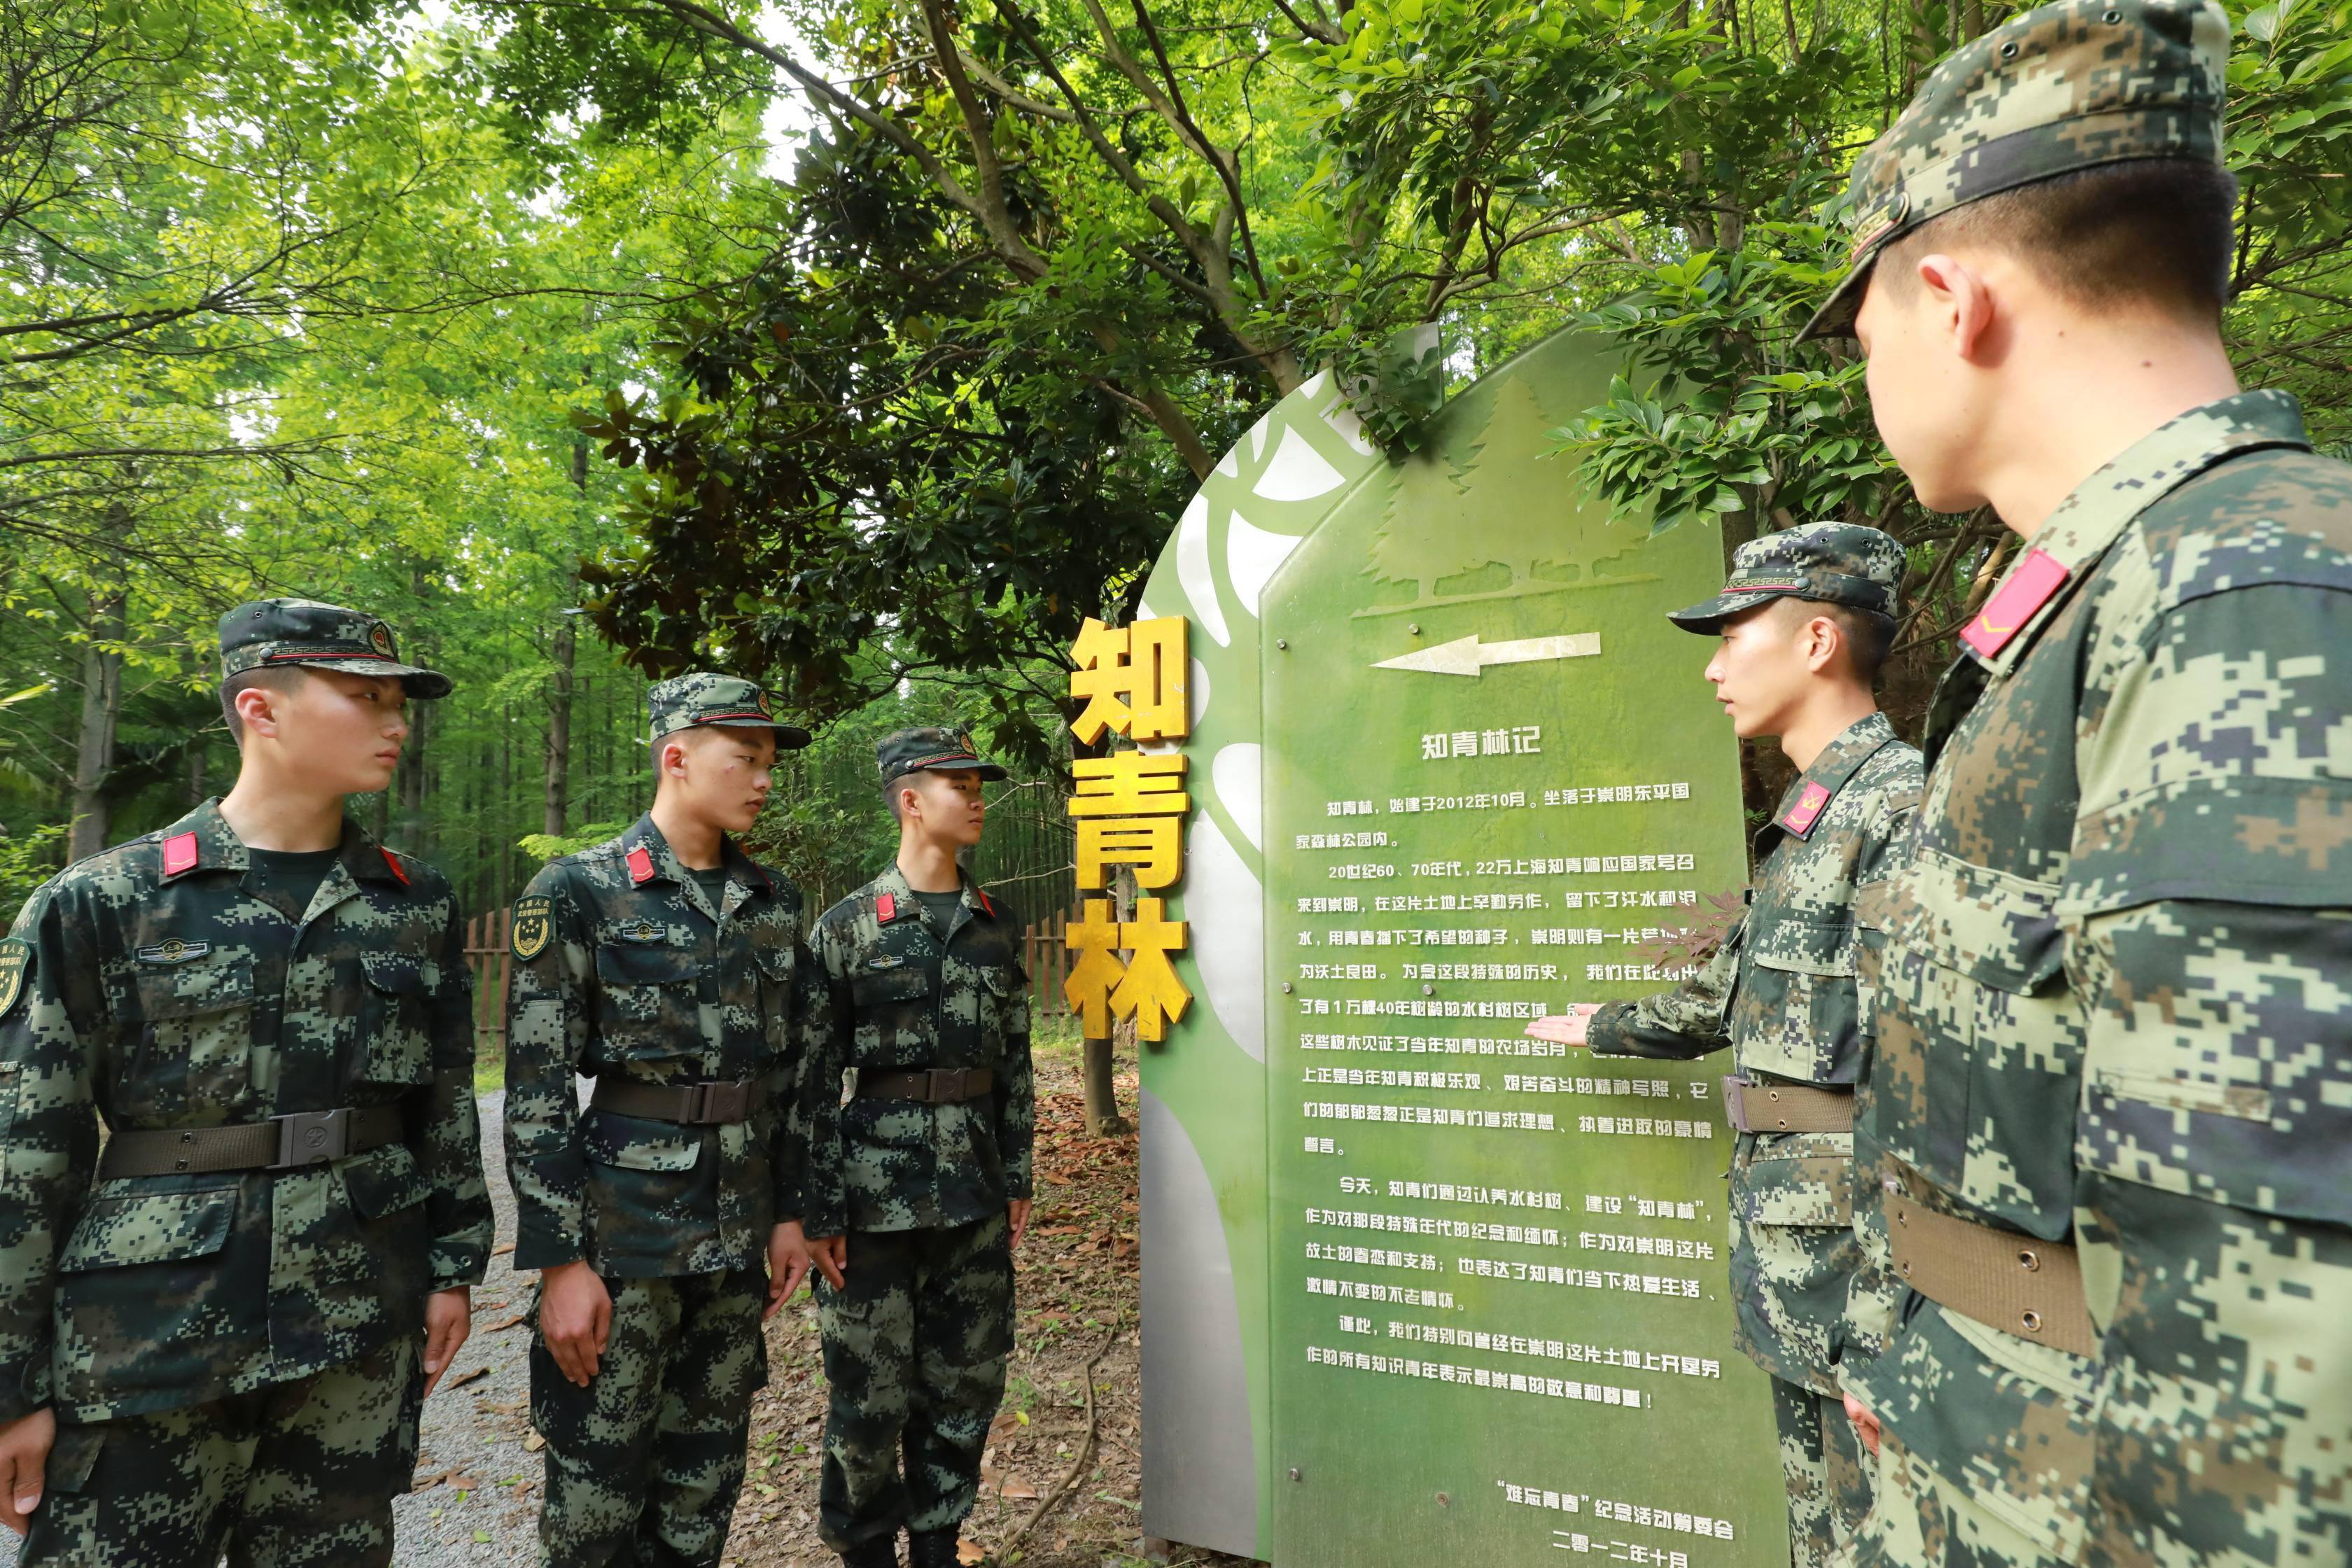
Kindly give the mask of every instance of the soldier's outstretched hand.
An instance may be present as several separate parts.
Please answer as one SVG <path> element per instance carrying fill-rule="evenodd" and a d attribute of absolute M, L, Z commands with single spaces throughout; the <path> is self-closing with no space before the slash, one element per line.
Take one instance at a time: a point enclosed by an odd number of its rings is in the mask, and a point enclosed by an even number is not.
<path fill-rule="evenodd" d="M 1591 1017 L 1600 1010 L 1598 1005 L 1576 1004 L 1568 1005 L 1562 1012 L 1531 1020 L 1524 1032 L 1527 1037 L 1581 1047 L 1589 1046 L 1588 1033 Z"/>
<path fill-rule="evenodd" d="M 423 1364 L 426 1376 L 423 1396 L 429 1397 L 469 1335 L 472 1312 L 469 1288 L 457 1287 L 429 1294 L 425 1308 L 426 1340 Z"/>
<path fill-rule="evenodd" d="M 540 1333 L 564 1378 L 583 1388 L 595 1375 L 608 1342 L 612 1318 L 611 1298 L 604 1280 L 584 1259 L 544 1270 L 539 1310 Z"/>
<path fill-rule="evenodd" d="M 47 1458 L 56 1435 L 57 1424 L 53 1411 L 46 1406 L 0 1428 L 0 1522 L 22 1537 L 29 1529 L 28 1515 L 37 1508 L 43 1493 Z"/>
<path fill-rule="evenodd" d="M 844 1289 L 846 1260 L 846 1236 L 812 1238 L 807 1243 L 814 1265 L 834 1289 Z"/>

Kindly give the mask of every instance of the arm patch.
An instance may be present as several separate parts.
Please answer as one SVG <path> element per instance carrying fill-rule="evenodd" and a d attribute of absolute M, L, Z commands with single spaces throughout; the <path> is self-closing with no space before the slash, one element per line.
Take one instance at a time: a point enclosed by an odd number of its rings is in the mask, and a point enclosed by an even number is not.
<path fill-rule="evenodd" d="M 552 935 L 551 900 L 547 895 L 526 895 L 518 900 L 512 912 L 510 932 L 510 948 L 515 959 L 527 963 L 536 958 L 545 950 Z"/>
<path fill-rule="evenodd" d="M 32 975 L 35 964 L 35 950 L 29 942 L 18 938 L 0 939 L 0 1018 L 5 1018 L 13 1010 L 23 994 L 26 983 Z"/>

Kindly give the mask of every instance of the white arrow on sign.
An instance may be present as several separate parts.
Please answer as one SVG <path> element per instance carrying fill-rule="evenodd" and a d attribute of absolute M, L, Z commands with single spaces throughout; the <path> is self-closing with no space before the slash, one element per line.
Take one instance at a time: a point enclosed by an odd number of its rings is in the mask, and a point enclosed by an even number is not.
<path fill-rule="evenodd" d="M 1486 666 L 1599 656 L 1601 647 L 1598 632 L 1486 643 L 1476 634 L 1376 664 L 1371 668 L 1414 670 L 1476 678 Z"/>

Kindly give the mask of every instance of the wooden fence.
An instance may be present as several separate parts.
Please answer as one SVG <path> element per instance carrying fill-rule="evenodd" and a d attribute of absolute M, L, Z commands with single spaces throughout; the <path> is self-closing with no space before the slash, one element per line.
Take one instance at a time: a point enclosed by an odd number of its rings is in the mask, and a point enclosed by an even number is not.
<path fill-rule="evenodd" d="M 474 1024 L 478 1048 L 493 1046 L 503 1055 L 512 963 L 509 937 L 510 911 L 501 908 L 467 920 L 465 930 L 465 950 L 474 985 Z M 1060 912 L 1025 927 L 1023 935 L 1023 959 L 1030 977 L 1032 1014 L 1040 1017 L 1064 1017 L 1070 1010 L 1063 991 L 1072 958 L 1063 941 L 1069 916 Z"/>

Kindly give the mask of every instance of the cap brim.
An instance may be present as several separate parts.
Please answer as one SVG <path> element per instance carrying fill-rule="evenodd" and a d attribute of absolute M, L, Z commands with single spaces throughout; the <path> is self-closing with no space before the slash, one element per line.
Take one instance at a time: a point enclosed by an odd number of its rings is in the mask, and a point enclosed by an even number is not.
<path fill-rule="evenodd" d="M 799 727 L 769 720 L 768 719 L 724 719 L 706 721 L 702 727 L 768 728 L 773 731 L 779 750 L 796 750 L 809 746 L 813 738 L 810 732 Z"/>
<path fill-rule="evenodd" d="M 1685 630 L 1702 635 L 1711 635 L 1718 631 L 1725 621 L 1788 594 L 1784 588 L 1722 594 L 1682 610 L 1668 613 L 1668 618 Z"/>
<path fill-rule="evenodd" d="M 1825 338 L 1855 338 L 1855 322 L 1878 252 L 1874 250 L 1849 271 L 1797 335 L 1798 343 Z"/>
<path fill-rule="evenodd" d="M 280 657 L 270 661 L 273 668 L 295 665 L 373 678 L 400 678 L 408 696 L 421 700 L 436 700 L 448 696 L 454 689 L 454 682 L 445 675 L 419 667 L 412 667 L 391 660 L 341 657 L 313 659 Z"/>
<path fill-rule="evenodd" d="M 944 757 L 929 760 L 917 766 L 908 768 L 893 776 L 893 782 L 917 772 L 972 772 L 987 782 L 998 782 L 1009 776 L 1007 770 L 1000 765 L 984 762 L 975 756 L 966 755 L 958 757 Z"/>

